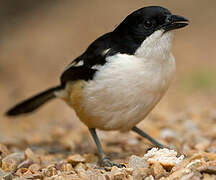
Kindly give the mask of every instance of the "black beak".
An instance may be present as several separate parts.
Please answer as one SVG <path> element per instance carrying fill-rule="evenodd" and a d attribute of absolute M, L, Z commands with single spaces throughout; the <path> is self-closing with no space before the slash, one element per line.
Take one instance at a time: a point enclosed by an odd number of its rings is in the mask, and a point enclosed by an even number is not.
<path fill-rule="evenodd" d="M 163 28 L 165 31 L 165 32 L 177 29 L 182 28 L 188 25 L 189 23 L 189 21 L 185 18 L 181 16 L 175 15 L 170 15 L 168 16 L 167 17 L 165 21 L 166 21 L 166 22 L 163 27 Z"/>

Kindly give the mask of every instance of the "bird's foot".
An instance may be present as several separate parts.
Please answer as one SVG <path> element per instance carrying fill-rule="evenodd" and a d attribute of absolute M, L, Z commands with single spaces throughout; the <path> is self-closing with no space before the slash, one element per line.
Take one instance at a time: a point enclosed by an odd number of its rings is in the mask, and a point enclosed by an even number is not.
<path fill-rule="evenodd" d="M 101 166 L 106 167 L 111 167 L 115 166 L 119 168 L 122 168 L 127 167 L 123 164 L 118 164 L 114 163 L 106 157 L 102 159 L 101 158 L 100 164 Z"/>

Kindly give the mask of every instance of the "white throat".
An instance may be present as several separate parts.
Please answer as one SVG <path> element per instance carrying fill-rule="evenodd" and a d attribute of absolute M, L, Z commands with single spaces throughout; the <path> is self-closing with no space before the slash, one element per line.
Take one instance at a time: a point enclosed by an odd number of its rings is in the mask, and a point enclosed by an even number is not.
<path fill-rule="evenodd" d="M 173 32 L 166 32 L 165 34 L 163 30 L 159 30 L 155 32 L 150 36 L 144 40 L 140 47 L 136 50 L 135 55 L 135 56 L 140 57 L 147 59 L 163 60 L 168 58 L 170 55 L 172 46 L 173 36 Z"/>

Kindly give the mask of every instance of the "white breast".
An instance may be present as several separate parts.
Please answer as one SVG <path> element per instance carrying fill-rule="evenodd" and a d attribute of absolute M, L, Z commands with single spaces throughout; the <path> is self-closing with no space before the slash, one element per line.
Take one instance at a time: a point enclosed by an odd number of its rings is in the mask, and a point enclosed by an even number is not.
<path fill-rule="evenodd" d="M 99 71 L 95 74 L 94 80 L 90 81 L 83 89 L 83 101 L 82 106 L 85 113 L 90 117 L 89 120 L 93 122 L 89 124 L 95 124 L 95 128 L 106 130 L 128 130 L 146 117 L 146 116 L 163 96 L 169 85 L 173 77 L 175 70 L 175 61 L 170 51 L 159 51 L 157 55 L 153 51 L 152 43 L 148 43 L 151 45 L 150 53 L 142 48 L 148 48 L 147 44 L 136 51 L 136 56 L 121 54 L 117 54 L 108 58 L 106 65 L 101 67 Z M 157 40 L 154 45 L 160 45 Z M 163 37 L 167 40 L 168 37 Z M 149 41 L 145 41 L 146 44 Z"/>
<path fill-rule="evenodd" d="M 77 85 L 78 89 L 74 87 L 74 83 L 68 83 L 66 96 L 64 98 L 68 104 L 74 108 L 81 121 L 83 121 L 88 127 L 101 129 L 104 130 L 128 130 L 145 118 L 146 116 L 159 101 L 167 89 L 173 77 L 175 70 L 175 60 L 171 53 L 172 34 L 170 33 L 163 34 L 163 31 L 157 31 L 144 41 L 142 45 L 136 50 L 135 55 L 117 54 L 107 58 L 107 62 L 104 66 L 100 66 L 94 77 L 94 79 L 85 83 L 81 86 Z"/>

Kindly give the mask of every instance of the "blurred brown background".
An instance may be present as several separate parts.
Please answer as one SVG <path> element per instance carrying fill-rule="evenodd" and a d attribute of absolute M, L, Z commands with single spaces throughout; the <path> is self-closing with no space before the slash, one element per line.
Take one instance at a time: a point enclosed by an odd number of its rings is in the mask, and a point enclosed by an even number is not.
<path fill-rule="evenodd" d="M 53 132 L 71 131 L 79 127 L 86 129 L 77 119 L 73 111 L 64 102 L 57 100 L 45 106 L 36 113 L 29 116 L 12 119 L 7 119 L 3 115 L 7 108 L 24 99 L 51 86 L 58 84 L 60 75 L 66 65 L 83 52 L 90 43 L 99 36 L 114 29 L 130 12 L 147 5 L 158 5 L 163 6 L 175 13 L 186 17 L 191 21 L 190 26 L 177 32 L 176 33 L 173 51 L 177 61 L 177 72 L 176 77 L 169 91 L 155 110 L 151 113 L 150 117 L 159 115 L 166 114 L 165 120 L 169 118 L 169 114 L 179 113 L 194 107 L 209 108 L 216 109 L 216 96 L 215 92 L 216 88 L 216 38 L 215 34 L 216 30 L 216 1 L 210 0 L 183 0 L 179 1 L 169 0 L 134 1 L 130 0 L 111 0 L 107 1 L 101 0 L 66 0 L 62 1 L 58 0 L 47 1 L 39 0 L 0 0 L 0 95 L 1 99 L 0 104 L 0 142 L 16 142 L 25 140 L 36 142 L 42 139 L 48 141 Z M 145 127 L 145 121 L 141 124 Z M 42 137 L 38 136 L 39 132 Z"/>

